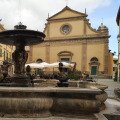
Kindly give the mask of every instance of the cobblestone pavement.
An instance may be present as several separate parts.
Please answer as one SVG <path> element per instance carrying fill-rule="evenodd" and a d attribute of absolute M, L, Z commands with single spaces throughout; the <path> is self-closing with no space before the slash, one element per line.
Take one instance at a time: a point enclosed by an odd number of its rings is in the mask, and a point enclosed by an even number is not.
<path fill-rule="evenodd" d="M 116 100 L 112 99 L 107 99 L 107 101 L 105 103 L 106 109 L 101 111 L 100 113 L 95 114 L 98 119 L 99 120 L 109 120 L 105 118 L 104 114 L 113 115 L 119 115 L 119 118 L 120 116 L 120 102 Z M 114 119 L 113 118 L 113 120 L 114 120 Z M 120 120 L 120 118 L 119 119 Z"/>
<path fill-rule="evenodd" d="M 112 79 L 95 79 L 96 82 L 101 84 L 106 85 L 108 86 L 108 90 L 107 88 L 106 91 L 108 95 L 109 98 L 111 98 L 115 99 L 116 97 L 114 93 L 114 89 L 116 88 L 120 88 L 120 82 L 116 82 Z"/>

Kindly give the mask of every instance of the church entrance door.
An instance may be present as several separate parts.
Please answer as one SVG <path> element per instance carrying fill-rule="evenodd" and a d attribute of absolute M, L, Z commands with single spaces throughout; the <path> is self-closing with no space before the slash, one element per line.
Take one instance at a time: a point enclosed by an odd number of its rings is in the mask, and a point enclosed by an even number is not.
<path fill-rule="evenodd" d="M 97 73 L 97 66 L 91 66 L 91 75 L 96 75 Z"/>

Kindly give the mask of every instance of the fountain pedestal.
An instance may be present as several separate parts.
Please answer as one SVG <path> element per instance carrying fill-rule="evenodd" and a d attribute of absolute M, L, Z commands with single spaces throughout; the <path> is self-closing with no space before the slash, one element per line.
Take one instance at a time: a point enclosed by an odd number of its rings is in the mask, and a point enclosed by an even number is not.
<path fill-rule="evenodd" d="M 61 114 L 66 115 L 77 115 L 83 113 L 87 114 L 99 112 L 103 107 L 104 105 L 104 100 L 103 102 L 100 98 L 104 97 L 104 95 L 102 91 L 98 89 L 88 89 L 69 87 L 38 87 L 34 88 L 30 87 L 10 87 L 6 89 L 5 87 L 0 87 L 0 109 L 0 114 L 4 115 L 4 117 L 10 116 L 11 117 L 16 117 L 14 116 L 20 117 L 24 116 L 33 117 L 43 117 Z"/>
<path fill-rule="evenodd" d="M 31 86 L 31 81 L 27 75 L 25 73 L 25 63 L 27 62 L 28 54 L 25 50 L 25 44 L 18 42 L 20 43 L 16 44 L 16 49 L 13 53 L 12 56 L 14 64 L 14 73 L 12 77 L 11 78 L 12 82 L 11 86 L 19 86 L 23 87 L 27 86 Z"/>

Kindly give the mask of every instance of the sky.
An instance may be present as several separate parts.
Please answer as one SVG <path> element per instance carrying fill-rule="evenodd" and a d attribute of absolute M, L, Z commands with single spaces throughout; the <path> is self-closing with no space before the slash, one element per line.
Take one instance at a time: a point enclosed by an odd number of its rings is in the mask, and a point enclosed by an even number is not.
<path fill-rule="evenodd" d="M 27 25 L 28 29 L 43 31 L 43 30 L 45 26 L 46 20 L 48 17 L 48 12 L 50 17 L 51 16 L 55 14 L 64 8 L 66 5 L 70 7 L 70 8 L 80 12 L 84 12 L 86 7 L 86 9 L 88 16 L 87 18 L 89 19 L 92 27 L 96 29 L 100 26 L 101 22 L 108 27 L 109 31 L 109 33 L 111 36 L 109 40 L 109 48 L 111 51 L 112 52 L 116 52 L 116 56 L 118 53 L 118 44 L 117 40 L 118 30 L 119 29 L 116 23 L 116 18 L 119 6 L 120 6 L 120 0 L 0 0 L 0 19 L 2 19 L 2 21 L 0 23 L 4 25 L 5 29 L 13 29 L 16 24 L 21 21 L 23 24 Z"/>

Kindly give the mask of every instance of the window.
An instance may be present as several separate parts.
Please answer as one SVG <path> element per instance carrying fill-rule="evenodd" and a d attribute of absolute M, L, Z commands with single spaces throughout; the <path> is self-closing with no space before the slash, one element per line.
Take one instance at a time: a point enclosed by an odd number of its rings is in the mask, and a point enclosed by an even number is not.
<path fill-rule="evenodd" d="M 6 53 L 4 48 L 4 54 L 3 52 L 4 57 L 4 61 L 5 59 Z"/>
<path fill-rule="evenodd" d="M 98 65 L 99 63 L 97 58 L 96 57 L 92 57 L 94 58 L 91 58 L 90 63 L 92 65 Z"/>
<path fill-rule="evenodd" d="M 43 60 L 39 58 L 39 59 L 36 60 L 37 63 L 42 63 L 43 61 Z"/>
<path fill-rule="evenodd" d="M 60 58 L 61 60 L 59 61 L 70 62 L 70 58 Z"/>
<path fill-rule="evenodd" d="M 0 48 L 0 57 L 2 57 L 2 48 Z"/>
<path fill-rule="evenodd" d="M 116 63 L 117 65 L 118 60 L 113 60 L 115 65 Z"/>
<path fill-rule="evenodd" d="M 8 51 L 6 51 L 6 60 L 8 60 Z"/>
<path fill-rule="evenodd" d="M 73 53 L 72 53 L 68 51 L 63 51 L 58 53 L 58 57 L 59 61 L 72 62 L 72 59 Z"/>
<path fill-rule="evenodd" d="M 113 71 L 116 71 L 117 69 L 117 67 L 113 67 Z"/>
<path fill-rule="evenodd" d="M 71 25 L 69 24 L 64 24 L 66 25 L 62 25 L 60 29 L 60 30 L 63 34 L 67 34 L 70 33 L 71 29 Z"/>
<path fill-rule="evenodd" d="M 95 57 L 94 57 L 90 60 L 93 61 L 97 61 L 99 60 Z"/>

